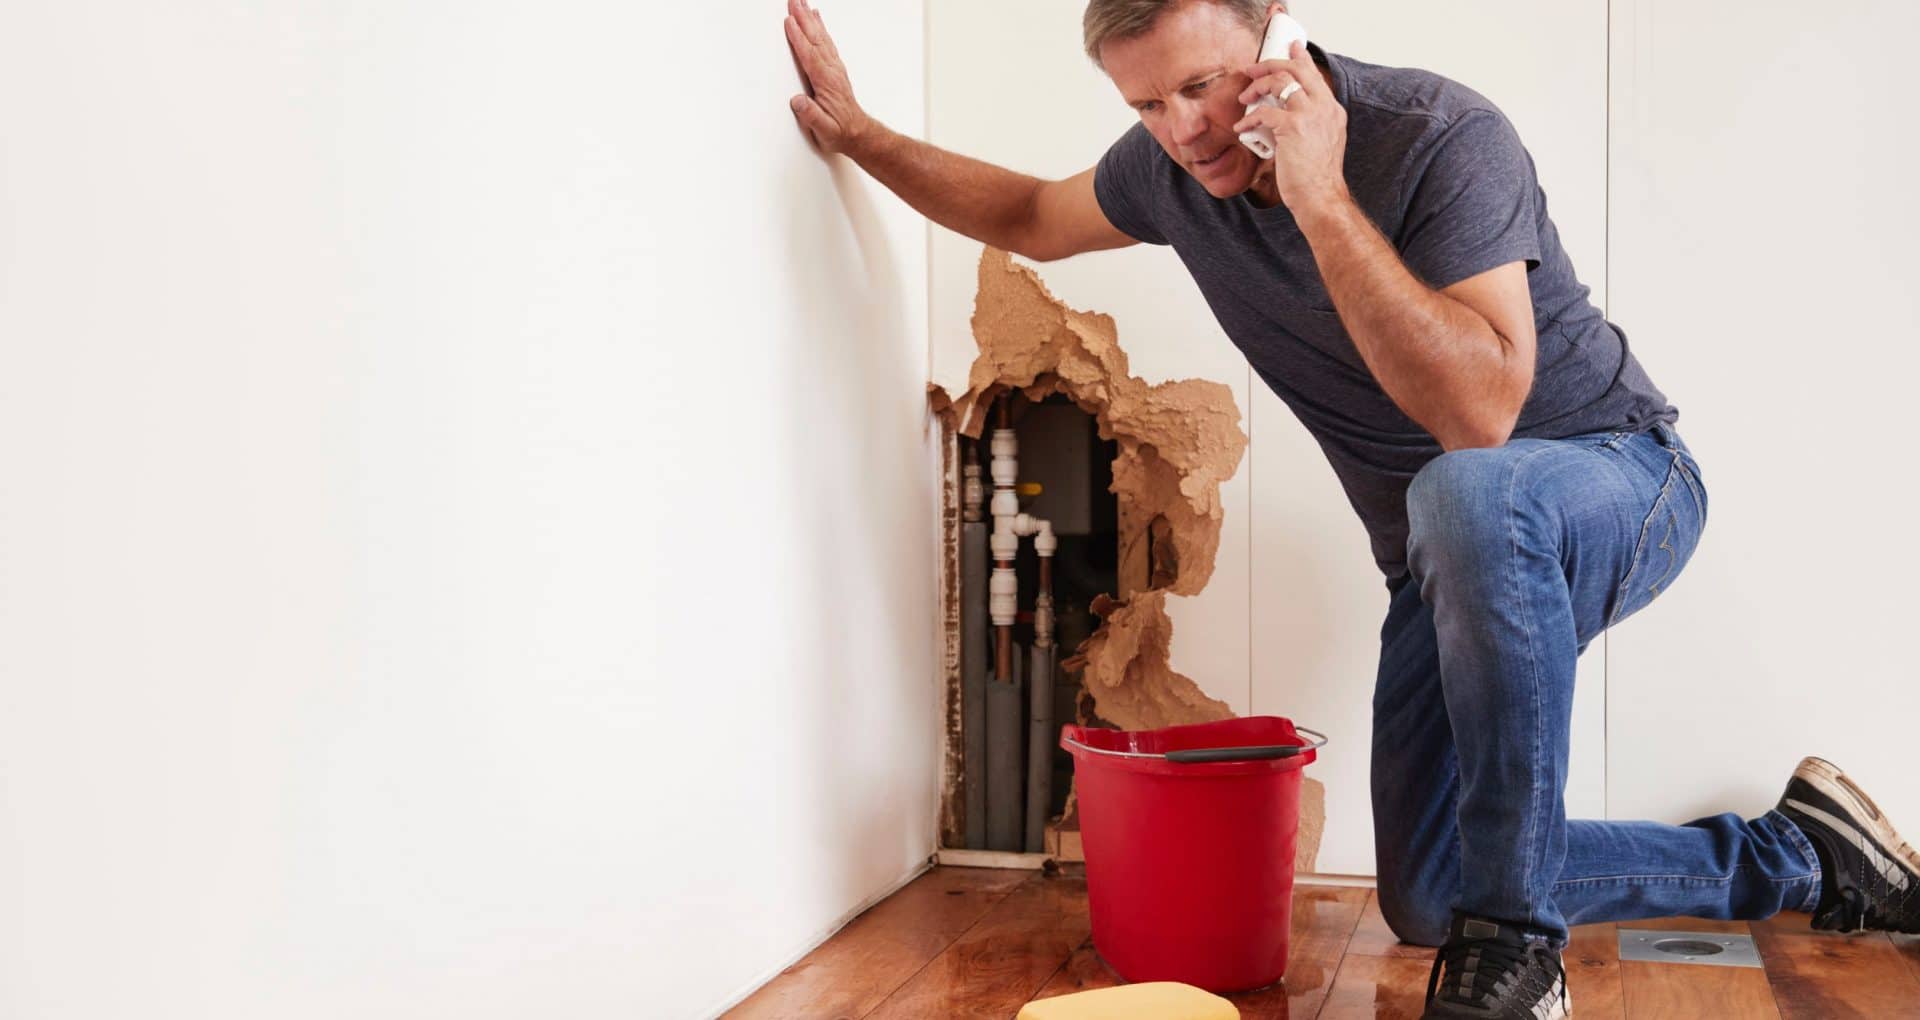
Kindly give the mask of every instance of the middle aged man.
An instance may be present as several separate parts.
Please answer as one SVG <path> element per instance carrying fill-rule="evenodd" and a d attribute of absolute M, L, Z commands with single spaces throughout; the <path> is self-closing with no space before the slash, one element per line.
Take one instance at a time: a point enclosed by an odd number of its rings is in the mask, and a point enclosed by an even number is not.
<path fill-rule="evenodd" d="M 1802 761 L 1777 808 L 1749 821 L 1728 813 L 1680 825 L 1566 820 L 1563 803 L 1576 657 L 1599 632 L 1641 609 L 1672 584 L 1697 544 L 1709 505 L 1698 465 L 1673 428 L 1678 415 L 1629 351 L 1625 335 L 1590 304 L 1548 216 L 1533 164 L 1506 117 L 1482 95 L 1430 72 L 1378 66 L 1298 44 L 1287 59 L 1255 63 L 1266 20 L 1285 5 L 1258 0 L 1092 0 L 1085 13 L 1085 46 L 1140 118 L 1090 170 L 1062 181 L 1041 181 L 908 139 L 871 120 L 855 101 L 844 66 L 817 11 L 791 0 L 786 32 L 812 93 L 792 99 L 795 118 L 823 150 L 843 153 L 926 216 L 969 237 L 1043 261 L 1142 241 L 1174 248 L 1232 341 L 1319 441 L 1367 531 L 1390 593 L 1374 701 L 1372 785 L 1380 907 L 1404 941 L 1440 946 L 1428 991 L 1428 1017 L 1560 1017 L 1570 1012 L 1560 955 L 1570 924 L 1681 915 L 1760 920 L 1786 908 L 1812 911 L 1818 928 L 1920 931 L 1920 861 L 1856 785 L 1820 758 Z M 1257 123 L 1273 130 L 1276 155 L 1260 161 L 1236 137 Z M 1284 103 L 1248 117 L 1245 104 L 1268 94 Z"/>

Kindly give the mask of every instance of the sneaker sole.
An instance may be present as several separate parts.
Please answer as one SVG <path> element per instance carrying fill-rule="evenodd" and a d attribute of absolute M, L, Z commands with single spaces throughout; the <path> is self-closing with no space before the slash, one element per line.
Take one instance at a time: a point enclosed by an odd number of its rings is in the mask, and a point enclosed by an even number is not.
<path fill-rule="evenodd" d="M 1795 770 L 1794 777 L 1804 781 L 1845 810 L 1850 817 L 1844 819 L 1872 836 L 1877 845 L 1872 849 L 1920 875 L 1920 853 L 1900 837 L 1876 803 L 1836 766 L 1823 759 L 1808 756 Z"/>

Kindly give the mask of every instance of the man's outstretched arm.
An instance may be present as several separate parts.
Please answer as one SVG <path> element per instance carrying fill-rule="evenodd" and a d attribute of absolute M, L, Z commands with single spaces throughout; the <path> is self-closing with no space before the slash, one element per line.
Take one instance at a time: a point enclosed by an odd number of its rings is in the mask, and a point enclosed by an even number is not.
<path fill-rule="evenodd" d="M 802 0 L 790 0 L 785 32 L 812 94 L 793 97 L 791 105 L 796 118 L 822 151 L 843 153 L 928 219 L 975 240 L 1038 260 L 1052 260 L 1083 252 L 1127 246 L 1136 241 L 1109 223 L 1094 197 L 1092 168 L 1065 181 L 1047 181 L 947 151 L 896 132 L 868 116 L 854 99 L 846 69 L 819 15 Z"/>

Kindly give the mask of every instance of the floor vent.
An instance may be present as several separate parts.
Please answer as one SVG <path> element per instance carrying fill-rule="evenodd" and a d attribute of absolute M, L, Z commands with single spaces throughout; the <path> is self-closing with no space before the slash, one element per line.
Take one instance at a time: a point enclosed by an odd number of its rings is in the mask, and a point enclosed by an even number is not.
<path fill-rule="evenodd" d="M 1618 932 L 1620 961 L 1645 962 L 1760 968 L 1762 963 L 1751 935 L 1634 929 L 1620 928 Z"/>

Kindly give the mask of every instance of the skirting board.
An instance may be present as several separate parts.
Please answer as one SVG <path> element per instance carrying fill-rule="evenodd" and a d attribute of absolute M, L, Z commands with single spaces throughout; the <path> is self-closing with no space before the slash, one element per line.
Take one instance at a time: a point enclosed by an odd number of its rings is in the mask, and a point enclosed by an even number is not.
<path fill-rule="evenodd" d="M 1054 857 L 1044 853 L 1022 853 L 942 848 L 934 856 L 934 862 L 943 866 L 991 868 L 1015 870 L 1043 870 Z M 1295 884 L 1366 888 L 1374 888 L 1377 880 L 1370 876 L 1301 873 L 1295 876 Z"/>
<path fill-rule="evenodd" d="M 1042 870 L 1053 857 L 1045 853 L 1026 853 L 942 848 L 935 853 L 936 864 L 945 866 L 1029 870 Z"/>

